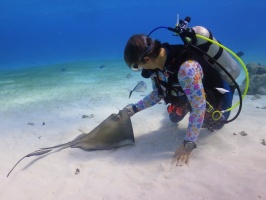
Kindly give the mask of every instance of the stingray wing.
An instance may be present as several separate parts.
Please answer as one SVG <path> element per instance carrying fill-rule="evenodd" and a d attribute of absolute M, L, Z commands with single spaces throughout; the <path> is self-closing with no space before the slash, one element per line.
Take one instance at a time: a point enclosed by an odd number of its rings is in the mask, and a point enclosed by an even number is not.
<path fill-rule="evenodd" d="M 76 144 L 75 144 L 70 147 L 77 148 L 81 148 L 85 150 L 104 150 L 118 147 L 130 144 L 134 144 L 135 142 L 133 130 L 131 121 L 129 117 L 126 109 L 122 109 L 118 114 L 113 114 L 111 115 L 101 123 L 94 129 L 84 137 L 79 140 Z"/>

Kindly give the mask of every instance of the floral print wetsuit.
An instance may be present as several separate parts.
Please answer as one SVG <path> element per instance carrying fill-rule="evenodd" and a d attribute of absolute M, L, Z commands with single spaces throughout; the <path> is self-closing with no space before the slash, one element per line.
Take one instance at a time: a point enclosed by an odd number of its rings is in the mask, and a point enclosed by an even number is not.
<path fill-rule="evenodd" d="M 191 110 L 189 118 L 189 122 L 186 135 L 184 140 L 192 141 L 196 141 L 199 134 L 199 131 L 203 123 L 205 112 L 206 105 L 206 101 L 205 94 L 202 82 L 203 77 L 203 73 L 202 68 L 199 63 L 195 61 L 190 60 L 183 63 L 180 67 L 177 76 L 179 83 L 183 90 L 191 106 Z M 156 74 L 154 73 L 151 78 L 152 82 L 153 90 L 152 92 L 137 103 L 135 105 L 138 111 L 145 109 L 158 103 L 162 99 L 158 95 L 158 89 L 155 82 Z M 158 75 L 160 80 L 167 82 L 168 78 L 163 71 L 159 71 Z M 161 88 L 165 91 L 164 87 Z"/>

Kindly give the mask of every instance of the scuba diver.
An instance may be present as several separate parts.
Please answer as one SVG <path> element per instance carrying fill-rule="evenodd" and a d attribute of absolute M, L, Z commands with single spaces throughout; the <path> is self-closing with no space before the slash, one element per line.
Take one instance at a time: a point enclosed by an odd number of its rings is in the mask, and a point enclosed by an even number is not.
<path fill-rule="evenodd" d="M 124 59 L 127 65 L 134 71 L 141 71 L 141 75 L 145 78 L 150 78 L 152 82 L 153 91 L 135 104 L 130 104 L 126 106 L 130 117 L 139 112 L 156 104 L 162 100 L 168 105 L 167 110 L 171 121 L 175 123 L 180 122 L 189 112 L 189 121 L 186 134 L 182 145 L 178 147 L 174 155 L 174 164 L 181 166 L 188 163 L 193 149 L 197 148 L 196 141 L 202 128 L 207 128 L 212 131 L 220 129 L 228 122 L 230 111 L 222 112 L 232 106 L 233 95 L 236 88 L 234 79 L 238 77 L 240 73 L 240 68 L 231 56 L 223 49 L 216 45 L 210 42 L 197 37 L 195 35 L 202 35 L 212 40 L 217 41 L 212 35 L 210 31 L 203 27 L 199 26 L 188 28 L 187 25 L 190 20 L 188 16 L 185 20 L 180 20 L 178 25 L 175 28 L 159 27 L 155 29 L 148 35 L 140 34 L 136 34 L 129 38 L 124 50 Z M 171 45 L 167 43 L 161 43 L 158 39 L 153 40 L 150 36 L 151 33 L 159 28 L 166 28 L 180 36 L 184 44 L 180 45 Z M 227 72 L 220 69 L 217 65 L 223 65 Z M 230 72 L 231 77 L 227 77 Z"/>

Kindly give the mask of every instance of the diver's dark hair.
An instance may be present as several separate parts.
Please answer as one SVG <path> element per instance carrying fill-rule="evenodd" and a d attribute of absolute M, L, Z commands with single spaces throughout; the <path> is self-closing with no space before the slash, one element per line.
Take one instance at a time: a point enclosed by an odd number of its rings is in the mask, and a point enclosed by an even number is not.
<path fill-rule="evenodd" d="M 133 64 L 139 63 L 140 62 L 145 63 L 144 59 L 142 59 L 146 56 L 148 56 L 153 59 L 159 56 L 161 47 L 162 47 L 161 42 L 158 40 L 153 40 L 149 37 L 143 34 L 136 34 L 131 37 L 130 38 L 127 43 L 124 50 L 124 59 L 127 65 L 130 66 Z M 152 47 L 151 48 L 149 51 L 148 47 Z"/>

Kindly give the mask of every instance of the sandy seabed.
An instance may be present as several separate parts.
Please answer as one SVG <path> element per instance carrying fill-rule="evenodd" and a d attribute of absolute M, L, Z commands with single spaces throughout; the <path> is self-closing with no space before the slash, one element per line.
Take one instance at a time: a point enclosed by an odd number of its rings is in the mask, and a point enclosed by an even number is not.
<path fill-rule="evenodd" d="M 203 128 L 197 142 L 198 148 L 194 150 L 189 165 L 180 167 L 172 164 L 172 160 L 175 149 L 182 143 L 186 130 L 188 118 L 187 117 L 177 126 L 169 121 L 165 106 L 162 102 L 133 116 L 132 121 L 136 144 L 109 150 L 93 151 L 89 152 L 78 149 L 69 148 L 51 153 L 45 156 L 25 158 L 14 170 L 7 179 L 8 172 L 19 159 L 39 148 L 52 146 L 70 141 L 83 132 L 89 132 L 112 113 L 116 113 L 129 103 L 135 103 L 150 91 L 151 87 L 149 80 L 145 80 L 137 73 L 133 74 L 121 63 L 92 64 L 84 63 L 82 64 L 67 64 L 39 69 L 33 69 L 28 72 L 15 72 L 2 74 L 0 82 L 0 104 L 1 129 L 0 136 L 1 156 L 0 173 L 0 199 L 65 200 L 76 199 L 80 200 L 117 199 L 159 199 L 214 200 L 240 200 L 266 199 L 266 146 L 264 142 L 266 138 L 266 95 L 256 99 L 251 96 L 245 97 L 241 114 L 237 119 L 220 130 L 212 133 Z M 128 99 L 129 89 L 133 89 L 136 83 L 143 79 L 148 85 L 148 91 L 141 93 L 133 93 L 131 99 Z M 94 116 L 82 119 L 83 115 Z M 119 74 L 116 70 L 121 67 Z M 236 94 L 235 101 L 239 100 Z"/>

